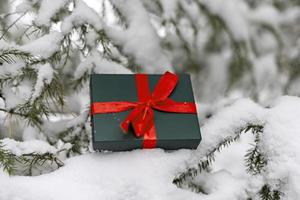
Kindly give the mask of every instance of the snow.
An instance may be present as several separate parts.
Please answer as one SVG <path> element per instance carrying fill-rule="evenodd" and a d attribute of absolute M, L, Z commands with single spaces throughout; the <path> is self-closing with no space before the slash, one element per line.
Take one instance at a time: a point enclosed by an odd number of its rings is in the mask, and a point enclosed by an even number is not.
<path fill-rule="evenodd" d="M 121 65 L 112 61 L 107 60 L 100 55 L 98 51 L 92 51 L 89 56 L 79 64 L 74 74 L 75 79 L 82 77 L 85 72 L 89 72 L 90 73 L 93 69 L 93 72 L 101 74 L 102 73 L 121 74 L 131 74 L 132 72 L 128 69 Z"/>
<path fill-rule="evenodd" d="M 63 38 L 71 33 L 72 39 L 70 57 L 63 71 L 64 77 L 79 79 L 86 73 L 132 74 L 132 70 L 125 67 L 127 59 L 139 65 L 141 71 L 151 73 L 161 73 L 173 69 L 170 65 L 176 65 L 178 71 L 190 70 L 183 63 L 199 64 L 200 71 L 193 75 L 194 93 L 209 103 L 198 103 L 199 116 L 203 140 L 197 150 L 166 151 L 159 149 L 113 153 L 109 152 L 92 152 L 65 160 L 65 151 L 58 154 L 65 161 L 65 166 L 53 172 L 34 177 L 16 176 L 8 176 L 0 167 L 0 200 L 33 200 L 98 199 L 157 200 L 180 199 L 233 200 L 246 199 L 247 194 L 254 196 L 266 182 L 274 189 L 280 189 L 284 194 L 283 199 L 292 200 L 300 199 L 300 156 L 299 139 L 300 127 L 300 97 L 284 97 L 273 100 L 282 94 L 292 71 L 280 70 L 279 63 L 287 64 L 298 56 L 297 41 L 297 21 L 300 15 L 299 7 L 286 4 L 287 8 L 278 9 L 269 2 L 254 2 L 257 6 L 252 7 L 244 0 L 200 0 L 212 14 L 221 17 L 233 38 L 247 44 L 247 55 L 253 64 L 253 69 L 246 75 L 253 76 L 259 104 L 247 99 L 235 99 L 250 93 L 249 84 L 246 90 L 228 92 L 228 66 L 232 53 L 222 35 L 219 35 L 222 47 L 220 51 L 215 53 L 208 52 L 205 48 L 206 43 L 211 35 L 211 25 L 192 1 L 160 0 L 163 13 L 159 13 L 156 5 L 152 14 L 150 2 L 135 0 L 117 0 L 105 1 L 107 16 L 102 17 L 100 12 L 104 9 L 100 1 L 90 0 L 77 0 L 73 2 L 68 0 L 12 0 L 12 11 L 15 4 L 20 4 L 8 19 L 6 27 L 19 15 L 29 13 L 11 28 L 7 38 L 0 40 L 0 51 L 14 49 L 29 52 L 36 58 L 47 59 L 57 52 L 60 53 Z M 79 125 L 86 122 L 89 97 L 87 84 L 79 91 L 72 91 L 67 85 L 65 113 L 50 116 L 40 129 L 27 125 L 22 117 L 0 111 L 0 138 L 9 136 L 24 142 L 7 138 L 0 140 L 7 150 L 18 155 L 26 153 L 57 153 L 62 149 L 70 149 L 72 144 L 58 140 L 53 147 L 46 141 L 71 127 L 75 127 L 70 136 L 79 135 Z M 244 156 L 253 143 L 253 136 L 252 132 L 243 133 L 240 139 L 217 154 L 210 173 L 199 174 L 190 181 L 203 187 L 205 194 L 192 192 L 189 188 L 179 189 L 171 181 L 188 167 L 196 166 L 221 141 L 229 137 L 233 137 L 248 124 L 257 124 L 265 126 L 263 132 L 260 136 L 262 149 L 268 161 L 265 172 L 260 175 L 252 176 L 245 171 Z M 4 84 L 1 88 L 1 107 L 8 110 L 37 97 L 41 94 L 45 84 L 50 84 L 58 68 L 51 61 L 31 66 L 38 71 L 37 82 L 25 78 L 19 86 L 16 81 Z M 191 50 L 191 60 L 185 53 L 180 39 L 175 37 L 176 30 L 171 26 L 162 27 L 161 21 L 176 18 L 179 4 L 185 13 L 178 22 L 178 28 Z M 1 63 L 0 71 L 1 77 L 17 76 L 26 64 L 15 57 L 15 63 Z M 104 31 L 110 40 L 109 46 L 114 58 L 120 59 L 121 64 L 108 59 L 97 42 L 99 38 L 99 31 Z M 16 44 L 14 43 L 32 21 L 34 25 L 45 27 L 49 32 L 38 38 L 28 29 L 28 38 L 24 37 Z M 278 51 L 279 46 L 273 33 L 260 27 L 269 24 L 283 40 L 282 52 Z M 124 17 L 126 24 L 120 25 L 112 11 L 111 2 Z M 93 27 L 82 37 L 73 29 L 86 24 Z M 67 11 L 56 24 L 50 21 L 64 6 Z M 299 95 L 299 80 L 286 89 Z M 278 63 L 278 53 L 282 53 L 287 58 L 280 58 Z M 80 52 L 78 48 L 86 44 L 87 48 Z M 167 49 L 163 44 L 171 45 L 175 49 Z M 198 32 L 195 36 L 192 28 L 196 28 Z M 255 51 L 251 46 L 252 40 L 256 47 Z M 211 115 L 210 119 L 206 121 L 206 117 Z"/>
<path fill-rule="evenodd" d="M 177 0 L 171 0 L 173 1 L 167 0 L 162 0 L 161 3 L 162 7 L 164 11 L 163 17 L 168 20 L 169 19 L 175 18 L 175 13 L 177 8 L 178 2 Z"/>
<path fill-rule="evenodd" d="M 249 37 L 249 33 L 251 33 L 251 23 L 267 24 L 272 26 L 276 28 L 281 24 L 285 24 L 297 19 L 300 15 L 300 11 L 299 8 L 289 8 L 284 12 L 280 13 L 274 6 L 262 4 L 256 8 L 251 9 L 246 2 L 238 0 L 229 0 L 225 1 L 219 0 L 204 0 L 203 3 L 208 7 L 209 11 L 216 15 L 220 16 L 225 22 L 233 36 L 237 40 L 247 40 Z"/>
<path fill-rule="evenodd" d="M 20 93 L 16 92 L 13 91 L 11 85 L 5 85 L 4 87 L 3 85 L 2 93 L 3 97 L 7 100 L 5 106 L 6 109 L 10 109 L 15 107 L 21 104 L 25 103 L 27 98 L 25 94 L 25 96 L 21 96 Z"/>
<path fill-rule="evenodd" d="M 97 15 L 96 11 L 91 8 L 82 1 L 81 0 L 77 0 L 79 1 L 76 1 L 76 5 L 71 15 L 70 15 L 64 19 L 61 25 L 61 29 L 64 34 L 71 32 L 72 28 L 86 23 L 91 25 L 98 31 L 102 29 L 102 21 L 98 14 Z"/>
<path fill-rule="evenodd" d="M 184 163 L 184 158 L 189 156 L 190 151 L 186 150 L 182 150 L 170 153 L 165 152 L 159 149 L 144 151 L 137 150 L 132 152 L 112 153 L 95 153 L 77 157 L 70 159 L 66 162 L 66 166 L 52 173 L 36 177 L 21 177 L 3 178 L 0 180 L 1 184 L 0 191 L 0 199 L 21 199 L 25 200 L 46 199 L 64 200 L 67 199 L 80 200 L 88 198 L 90 200 L 99 199 L 134 199 L 138 200 L 149 199 L 184 199 L 184 197 L 196 197 L 197 195 L 177 188 L 172 183 L 173 176 L 177 172 L 177 168 Z M 71 189 L 66 190 L 66 186 Z M 14 188 L 19 188 L 16 192 Z"/>
<path fill-rule="evenodd" d="M 38 153 L 36 154 L 52 153 L 56 153 L 57 151 L 57 149 L 49 144 L 48 142 L 40 140 L 32 140 L 21 142 L 13 140 L 13 139 L 6 138 L 1 140 L 2 145 L 4 146 L 3 149 L 8 150 L 14 154 L 19 156 L 23 154 Z"/>
<path fill-rule="evenodd" d="M 300 124 L 300 116 L 299 112 L 300 100 L 298 97 L 290 97 L 286 96 L 280 98 L 272 105 L 271 109 L 264 108 L 248 100 L 240 100 L 215 115 L 212 120 L 209 121 L 201 128 L 203 139 L 198 148 L 198 151 L 194 153 L 193 158 L 190 162 L 192 166 L 194 160 L 202 157 L 213 148 L 225 137 L 231 137 L 235 135 L 234 131 L 242 127 L 249 123 L 264 125 L 264 130 L 262 136 L 262 147 L 268 160 L 267 169 L 267 173 L 262 175 L 275 189 L 279 187 L 278 180 L 286 180 L 280 189 L 285 194 L 284 199 L 298 199 L 300 194 L 300 189 L 298 184 L 300 180 L 299 172 L 300 164 L 299 154 L 300 150 L 298 147 L 300 140 L 299 136 Z M 237 159 L 241 162 L 243 157 L 237 154 L 244 154 L 245 150 L 245 144 L 238 148 L 234 148 L 224 155 L 219 154 L 217 157 L 218 162 L 213 165 L 213 174 L 205 176 L 211 176 L 226 168 L 225 174 L 230 169 L 231 178 L 239 180 L 242 179 L 249 181 L 241 190 L 241 195 L 245 189 L 250 190 L 257 190 L 262 183 L 261 177 L 251 177 L 245 174 L 243 165 L 238 164 L 240 169 L 232 167 L 230 163 L 236 163 Z M 204 175 L 201 174 L 196 177 L 196 182 L 201 181 Z M 217 190 L 216 194 L 221 193 L 216 183 Z M 210 189 L 215 187 L 210 184 Z"/>
<path fill-rule="evenodd" d="M 269 179 L 274 188 L 277 184 L 275 179 L 279 178 L 287 184 L 283 187 L 284 199 L 299 199 L 300 191 L 299 187 L 300 175 L 299 143 L 300 117 L 300 98 L 285 96 L 275 101 L 270 108 L 264 108 L 247 99 L 238 100 L 220 111 L 201 128 L 203 140 L 197 150 L 189 150 L 165 151 L 161 149 L 145 150 L 137 150 L 126 152 L 95 152 L 71 158 L 65 161 L 65 166 L 51 173 L 33 177 L 25 177 L 21 176 L 9 177 L 0 171 L 0 199 L 7 200 L 14 199 L 31 200 L 48 199 L 62 200 L 69 199 L 80 200 L 86 197 L 90 200 L 103 199 L 127 199 L 146 200 L 150 199 L 165 200 L 169 199 L 234 200 L 245 199 L 247 194 L 257 193 L 263 183 L 263 177 Z M 248 144 L 251 139 L 251 132 L 244 133 L 241 139 L 234 144 L 232 149 L 228 148 L 224 153 L 219 153 L 211 173 L 201 173 L 192 180 L 195 184 L 200 184 L 207 194 L 197 193 L 188 190 L 177 188 L 172 182 L 173 178 L 193 163 L 191 161 L 198 160 L 224 137 L 234 136 L 235 131 L 249 123 L 262 124 L 266 126 L 262 135 L 265 153 L 268 157 L 268 173 L 261 176 L 251 176 L 244 171 L 242 159 Z M 6 143 L 12 146 L 11 149 L 18 153 L 20 148 L 23 153 L 27 149 L 38 151 L 56 151 L 52 147 L 41 141 L 30 140 L 12 145 L 17 142 L 5 138 Z"/>
<path fill-rule="evenodd" d="M 9 43 L 6 42 L 1 40 L 0 43 L 0 50 L 17 50 L 26 52 L 31 54 L 37 57 L 45 58 L 49 58 L 50 57 L 55 53 L 60 50 L 61 44 L 61 42 L 63 38 L 63 34 L 57 31 L 51 31 L 47 34 L 43 35 L 43 36 L 36 39 L 28 42 L 21 46 L 14 43 L 13 42 Z"/>
<path fill-rule="evenodd" d="M 13 63 L 6 63 L 2 64 L 1 68 L 0 69 L 0 73 L 1 75 L 0 74 L 1 77 L 10 76 L 16 76 L 22 69 L 23 68 L 27 65 L 26 64 L 25 62 L 21 60 L 17 60 L 17 62 Z"/>
<path fill-rule="evenodd" d="M 283 13 L 280 20 L 282 24 L 289 23 L 293 21 L 297 21 L 295 20 L 299 19 L 300 15 L 300 8 L 298 7 L 292 7 L 288 9 L 284 12 Z"/>
<path fill-rule="evenodd" d="M 252 11 L 251 15 L 249 15 L 249 18 L 255 22 L 260 23 L 265 23 L 270 24 L 274 26 L 277 26 L 280 21 L 280 15 L 278 11 L 273 7 L 269 5 L 263 5 Z"/>
<path fill-rule="evenodd" d="M 59 51 L 60 49 L 61 40 L 63 39 L 63 35 L 59 32 L 55 31 L 53 31 L 41 37 L 24 45 L 19 47 L 19 48 L 21 51 L 25 51 L 31 53 L 31 54 L 40 56 L 44 58 L 48 58 L 52 56 L 55 52 Z"/>
<path fill-rule="evenodd" d="M 33 8 L 35 3 L 37 3 L 37 1 L 36 0 L 32 1 L 24 0 L 24 1 L 17 5 L 15 11 L 18 13 L 24 13 L 29 12 L 34 10 L 34 8 Z"/>
<path fill-rule="evenodd" d="M 65 130 L 71 127 L 75 127 L 79 124 L 85 123 L 85 120 L 88 114 L 88 112 L 86 111 L 82 113 L 77 117 L 67 116 L 64 115 L 60 116 L 61 115 L 53 116 L 51 117 L 50 121 L 45 122 L 43 125 L 43 129 L 48 137 L 52 137 L 56 136 L 64 130 Z"/>
<path fill-rule="evenodd" d="M 22 137 L 23 141 L 28 141 L 38 139 L 42 139 L 42 137 L 40 136 L 42 136 L 39 132 L 39 130 L 35 127 L 29 125 L 29 126 L 24 128 L 24 131 Z"/>
<path fill-rule="evenodd" d="M 299 7 L 291 7 L 287 9 L 283 12 L 280 12 L 270 5 L 262 5 L 259 7 L 251 11 L 248 16 L 249 20 L 250 20 L 257 23 L 264 23 L 272 25 L 277 28 L 280 24 L 287 24 L 293 21 L 296 21 L 298 17 L 299 19 L 300 14 L 300 10 Z"/>
<path fill-rule="evenodd" d="M 105 27 L 108 37 L 112 39 L 116 44 L 121 45 L 124 52 L 126 54 L 133 56 L 138 64 L 141 65 L 143 71 L 150 73 L 156 72 L 157 73 L 161 72 L 162 73 L 166 71 L 172 69 L 170 62 L 167 57 L 162 50 L 160 46 L 159 38 L 153 26 L 151 25 L 148 14 L 140 0 L 112 0 L 113 4 L 120 10 L 125 17 L 128 24 L 128 29 L 122 30 L 116 27 Z"/>
<path fill-rule="evenodd" d="M 4 50 L 2 51 L 7 50 L 9 50 L 14 48 L 15 46 L 16 48 L 16 45 L 12 43 L 9 43 L 3 40 L 0 40 L 0 50 Z"/>
<path fill-rule="evenodd" d="M 275 88 L 280 88 L 281 81 L 278 80 L 278 74 L 279 74 L 275 61 L 276 59 L 274 54 L 268 54 L 264 56 L 262 56 L 254 61 L 253 70 L 254 74 L 255 74 L 254 78 L 255 78 L 257 84 L 257 88 L 261 91 L 258 97 L 260 102 L 266 102 L 268 98 L 270 98 L 272 95 L 277 96 L 281 95 L 281 93 L 280 89 L 275 90 L 277 89 Z M 268 38 L 264 37 L 261 39 L 266 39 L 265 42 Z"/>
<path fill-rule="evenodd" d="M 51 24 L 51 18 L 60 10 L 65 6 L 68 1 L 69 0 L 42 0 L 40 4 L 40 8 L 39 9 L 38 14 L 35 20 L 36 25 L 41 26 L 50 26 Z"/>
<path fill-rule="evenodd" d="M 264 129 L 263 142 L 264 146 L 263 147 L 266 153 L 270 158 L 268 162 L 268 170 L 267 178 L 271 180 L 275 180 L 277 179 L 284 180 L 285 184 L 286 184 L 284 194 L 285 192 L 286 199 L 300 199 L 300 188 L 299 184 L 300 180 L 300 171 L 299 173 L 300 165 L 300 150 L 299 146 L 300 140 L 300 112 L 299 114 L 300 107 L 300 103 L 299 98 L 295 97 L 286 97 L 281 98 L 277 100 L 274 106 L 268 113 L 268 119 L 266 125 Z"/>
<path fill-rule="evenodd" d="M 263 125 L 264 121 L 265 110 L 261 107 L 248 99 L 237 100 L 233 105 L 224 108 L 223 111 L 218 113 L 212 117 L 212 120 L 210 120 L 202 127 L 201 131 L 203 132 L 202 137 L 202 141 L 198 147 L 200 155 L 195 156 L 198 157 L 202 157 L 206 155 L 206 153 L 211 151 L 215 146 L 226 138 L 230 137 L 234 137 L 236 135 L 236 131 L 240 130 L 240 128 L 244 127 L 248 124 L 258 124 Z M 206 135 L 205 133 L 210 133 Z"/>
<path fill-rule="evenodd" d="M 221 17 L 226 23 L 229 29 L 232 33 L 234 38 L 237 40 L 244 40 L 248 38 L 249 36 L 249 28 L 247 18 L 247 16 L 249 9 L 246 3 L 242 1 L 238 0 L 229 0 L 225 1 L 219 0 L 205 0 L 204 2 L 205 4 L 212 13 Z"/>
<path fill-rule="evenodd" d="M 96 31 L 92 30 L 90 31 L 85 35 L 86 37 L 86 44 L 90 46 L 91 47 L 95 47 L 97 44 L 97 42 L 96 42 L 99 37 L 99 36 Z"/>
<path fill-rule="evenodd" d="M 39 65 L 37 66 L 38 70 L 38 74 L 36 83 L 35 84 L 33 93 L 31 99 L 31 101 L 34 101 L 40 95 L 43 90 L 45 84 L 48 84 L 48 86 L 51 82 L 52 81 L 54 72 L 52 67 L 49 63 L 45 63 L 47 64 Z"/>
<path fill-rule="evenodd" d="M 195 183 L 203 185 L 203 188 L 209 195 L 205 197 L 199 198 L 200 199 L 207 200 L 205 199 L 223 200 L 240 199 L 244 199 L 246 195 L 245 193 L 245 189 L 247 186 L 247 182 L 245 179 L 241 179 L 233 177 L 232 174 L 225 170 L 219 170 L 221 171 L 210 173 L 204 173 L 198 176 L 196 180 L 195 179 Z M 224 180 L 225 181 L 220 181 L 220 180 Z"/>

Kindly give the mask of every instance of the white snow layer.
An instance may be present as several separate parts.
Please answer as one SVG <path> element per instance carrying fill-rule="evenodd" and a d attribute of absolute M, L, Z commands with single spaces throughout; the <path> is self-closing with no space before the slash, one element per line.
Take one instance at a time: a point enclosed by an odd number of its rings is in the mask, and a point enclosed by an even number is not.
<path fill-rule="evenodd" d="M 246 4 L 244 2 L 237 0 L 230 0 L 226 1 L 218 0 L 204 0 L 205 3 L 208 7 L 211 12 L 222 17 L 228 26 L 233 35 L 234 35 L 235 39 L 239 40 L 240 39 L 244 39 L 248 38 L 248 33 L 249 33 L 247 21 L 245 16 L 248 12 L 248 8 Z"/>
<path fill-rule="evenodd" d="M 38 200 L 42 199 L 49 200 L 63 200 L 67 199 L 80 200 L 84 199 L 95 200 L 101 199 L 159 200 L 178 199 L 234 200 L 245 199 L 246 194 L 245 189 L 249 192 L 258 190 L 263 180 L 259 177 L 250 178 L 227 170 L 226 162 L 234 163 L 238 161 L 231 157 L 225 157 L 223 165 L 209 174 L 202 174 L 194 181 L 201 184 L 208 194 L 197 193 L 177 188 L 172 182 L 173 178 L 180 172 L 184 170 L 191 160 L 197 160 L 214 146 L 223 138 L 234 135 L 234 130 L 244 126 L 248 123 L 261 123 L 265 125 L 263 136 L 264 144 L 263 148 L 267 151 L 269 174 L 265 175 L 269 180 L 282 179 L 286 185 L 283 189 L 284 199 L 299 200 L 300 190 L 299 186 L 300 178 L 300 150 L 299 146 L 300 140 L 300 99 L 296 97 L 282 97 L 269 109 L 263 108 L 249 100 L 239 100 L 218 113 L 201 128 L 203 140 L 197 150 L 191 150 L 165 151 L 160 149 L 146 150 L 136 150 L 128 152 L 104 153 L 91 153 L 66 160 L 66 165 L 54 172 L 34 177 L 8 177 L 4 172 L 0 172 L 0 200 Z M 235 152 L 244 151 L 244 145 L 240 149 L 236 145 Z M 242 164 L 236 163 L 241 166 L 239 170 L 245 170 Z"/>
<path fill-rule="evenodd" d="M 19 156 L 23 154 L 37 153 L 38 154 L 51 153 L 55 153 L 57 152 L 56 148 L 55 148 L 48 143 L 44 141 L 40 140 L 32 140 L 21 142 L 16 141 L 12 139 L 6 138 L 2 140 L 1 141 L 2 145 L 4 146 L 3 149 L 8 150 L 14 154 Z"/>
<path fill-rule="evenodd" d="M 279 12 L 273 7 L 269 5 L 262 5 L 254 9 L 250 8 L 248 4 L 244 1 L 238 0 L 229 0 L 225 1 L 221 0 L 202 0 L 202 2 L 208 7 L 209 11 L 216 15 L 220 16 L 226 23 L 229 29 L 233 36 L 237 40 L 241 40 L 248 39 L 251 31 L 248 27 L 251 27 L 251 23 L 264 23 L 272 25 L 276 28 L 280 23 L 284 24 L 297 19 L 298 16 L 299 18 L 300 12 L 298 8 L 290 8 L 286 11 L 281 13 Z"/>
<path fill-rule="evenodd" d="M 38 55 L 44 58 L 47 58 L 51 56 L 60 49 L 61 45 L 60 43 L 63 37 L 63 36 L 60 32 L 54 31 L 50 32 L 50 33 L 39 38 L 24 45 L 19 47 L 19 48 L 21 51 L 25 51 L 30 53 L 33 55 Z"/>
<path fill-rule="evenodd" d="M 38 26 L 50 26 L 51 24 L 51 18 L 65 6 L 68 1 L 69 0 L 42 0 L 40 4 L 40 7 L 35 22 Z"/>
<path fill-rule="evenodd" d="M 203 143 L 202 141 L 198 148 L 200 150 L 196 153 L 201 153 L 196 157 L 201 157 L 205 156 L 207 152 L 211 151 L 216 145 L 226 138 L 230 137 L 234 137 L 237 131 L 242 128 L 247 126 L 247 124 L 257 124 L 262 125 L 264 121 L 265 110 L 261 107 L 250 100 L 246 99 L 243 99 L 236 102 L 231 106 L 224 108 L 223 111 L 213 116 L 213 120 L 208 121 L 205 125 L 201 130 L 206 133 L 214 133 L 212 134 L 202 134 Z"/>
<path fill-rule="evenodd" d="M 51 32 L 27 43 L 23 45 L 20 46 L 13 43 L 8 43 L 4 41 L 0 41 L 0 50 L 18 50 L 27 52 L 35 56 L 37 56 L 43 58 L 48 58 L 52 56 L 55 53 L 60 50 L 61 46 L 61 42 L 63 38 L 63 34 L 57 31 L 51 31 Z"/>
<path fill-rule="evenodd" d="M 75 79 L 77 79 L 83 76 L 85 72 L 91 73 L 92 69 L 95 73 L 102 73 L 121 74 L 131 74 L 132 72 L 128 69 L 118 63 L 107 60 L 100 55 L 98 51 L 92 51 L 88 57 L 80 63 L 76 70 L 74 74 Z"/>
<path fill-rule="evenodd" d="M 50 84 L 53 78 L 53 74 L 54 72 L 52 66 L 48 63 L 47 63 L 43 65 L 38 65 L 38 74 L 37 79 L 35 84 L 34 89 L 31 100 L 34 101 L 41 93 L 43 89 L 45 84 Z"/>
<path fill-rule="evenodd" d="M 133 56 L 138 64 L 142 66 L 142 69 L 149 73 L 158 72 L 164 72 L 172 69 L 170 62 L 160 47 L 159 38 L 154 28 L 151 24 L 148 14 L 143 5 L 141 1 L 137 0 L 113 0 L 114 5 L 120 10 L 125 17 L 128 22 L 128 29 L 122 30 L 116 28 L 110 27 L 106 27 L 107 34 L 112 40 L 121 45 L 125 53 Z"/>
<path fill-rule="evenodd" d="M 269 172 L 267 175 L 268 179 L 277 181 L 276 179 L 284 180 L 282 184 L 286 184 L 284 193 L 285 195 L 285 199 L 294 199 L 292 200 L 300 199 L 300 170 L 300 150 L 299 146 L 300 142 L 300 103 L 299 98 L 295 97 L 281 97 L 276 103 L 274 107 L 267 114 L 267 119 L 265 127 L 263 136 L 264 150 L 270 159 L 268 161 L 268 168 L 267 172 Z"/>
<path fill-rule="evenodd" d="M 82 1 L 80 0 L 79 0 L 76 2 L 76 6 L 72 12 L 72 14 L 65 18 L 62 23 L 61 28 L 62 32 L 66 34 L 67 33 L 69 33 L 72 29 L 72 28 L 86 23 L 91 25 L 98 31 L 102 29 L 102 21 L 101 19 L 94 9 L 91 8 Z"/>

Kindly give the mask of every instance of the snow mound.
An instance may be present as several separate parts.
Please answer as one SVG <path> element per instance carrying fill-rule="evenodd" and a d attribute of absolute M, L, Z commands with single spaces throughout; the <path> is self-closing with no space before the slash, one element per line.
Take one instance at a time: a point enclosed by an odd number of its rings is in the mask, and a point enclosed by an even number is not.
<path fill-rule="evenodd" d="M 299 199 L 300 191 L 299 185 L 300 179 L 300 161 L 299 157 L 300 151 L 299 145 L 300 141 L 300 99 L 296 97 L 282 97 L 270 108 L 264 108 L 247 99 L 239 100 L 219 112 L 202 127 L 203 140 L 198 149 L 194 150 L 165 151 L 160 149 L 146 150 L 136 150 L 128 152 L 104 153 L 91 153 L 66 160 L 65 166 L 52 173 L 34 177 L 9 177 L 0 171 L 0 199 L 8 200 L 13 199 L 31 200 L 48 199 L 62 200 L 69 199 L 77 200 L 86 199 L 92 200 L 101 199 L 161 200 L 176 199 L 236 200 L 245 198 L 248 192 L 257 192 L 263 183 L 261 176 L 249 178 L 251 176 L 238 175 L 228 171 L 226 166 L 227 160 L 223 164 L 219 162 L 222 167 L 207 174 L 199 174 L 194 181 L 202 186 L 207 193 L 196 193 L 178 188 L 171 182 L 175 176 L 186 169 L 192 160 L 198 160 L 224 137 L 232 136 L 235 130 L 249 123 L 263 123 L 264 129 L 262 137 L 266 154 L 268 159 L 267 172 L 264 177 L 268 179 L 268 183 L 276 183 L 276 179 L 284 180 L 284 187 L 280 189 L 284 194 L 284 199 Z M 233 162 L 237 161 L 227 156 Z M 244 170 L 243 164 L 239 169 Z M 236 147 L 235 152 L 240 150 Z"/>
<path fill-rule="evenodd" d="M 300 165 L 300 150 L 299 146 L 300 142 L 300 100 L 296 97 L 286 97 L 281 98 L 276 102 L 274 107 L 268 112 L 266 123 L 263 136 L 264 150 L 269 158 L 268 163 L 267 178 L 271 180 L 284 180 L 283 184 L 285 185 L 284 192 L 286 199 L 300 199 L 300 171 L 299 173 Z"/>
<path fill-rule="evenodd" d="M 71 199 L 75 200 L 90 199 L 88 200 L 109 199 L 130 199 L 134 200 L 171 199 L 184 199 L 188 192 L 177 188 L 172 182 L 174 176 L 177 172 L 177 168 L 183 165 L 184 160 L 189 157 L 191 151 L 185 150 L 181 150 L 170 153 L 165 152 L 159 149 L 146 151 L 138 150 L 130 152 L 114 153 L 94 153 L 69 159 L 66 163 L 66 166 L 52 173 L 43 175 L 36 177 L 14 177 L 10 178 L 0 175 L 0 181 L 1 185 L 0 190 L 0 199 L 6 199 L 38 200 L 43 199 L 48 200 L 52 199 L 59 200 Z M 192 193 L 188 196 L 198 196 Z"/>
<path fill-rule="evenodd" d="M 232 105 L 223 109 L 222 112 L 217 113 L 214 117 L 205 124 L 201 130 L 202 132 L 207 133 L 202 135 L 202 141 L 198 147 L 199 151 L 196 153 L 201 153 L 196 157 L 201 157 L 205 156 L 207 152 L 211 151 L 214 147 L 217 144 L 223 140 L 228 137 L 234 137 L 236 133 L 241 127 L 245 127 L 248 124 L 262 124 L 264 121 L 265 110 L 261 107 L 248 99 L 239 100 Z"/>

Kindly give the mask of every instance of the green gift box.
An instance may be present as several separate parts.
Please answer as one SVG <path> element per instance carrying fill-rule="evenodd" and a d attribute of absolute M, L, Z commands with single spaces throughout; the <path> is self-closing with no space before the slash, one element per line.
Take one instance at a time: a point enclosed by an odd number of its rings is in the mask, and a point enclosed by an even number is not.
<path fill-rule="evenodd" d="M 168 72 L 163 75 L 152 74 L 148 75 L 144 74 L 92 74 L 90 79 L 92 135 L 93 149 L 98 150 L 121 151 L 143 148 L 160 148 L 174 150 L 182 148 L 195 149 L 199 144 L 201 140 L 201 134 L 197 115 L 195 107 L 190 75 L 186 74 L 175 75 Z M 123 133 L 124 129 L 127 133 Z"/>

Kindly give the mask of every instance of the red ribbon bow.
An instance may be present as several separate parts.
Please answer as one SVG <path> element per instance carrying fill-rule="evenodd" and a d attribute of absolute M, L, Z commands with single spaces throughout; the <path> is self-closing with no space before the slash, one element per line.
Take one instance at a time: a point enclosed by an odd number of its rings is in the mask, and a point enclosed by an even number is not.
<path fill-rule="evenodd" d="M 196 108 L 195 103 L 187 102 L 176 102 L 168 98 L 168 97 L 174 89 L 178 81 L 178 76 L 167 71 L 160 79 L 151 95 L 150 89 L 148 83 L 148 76 L 145 74 L 135 74 L 137 90 L 138 98 L 138 102 L 121 101 L 115 102 L 96 102 L 92 103 L 91 108 L 91 115 L 97 114 L 112 113 L 125 111 L 131 109 L 133 109 L 126 119 L 121 123 L 121 127 L 124 132 L 127 133 L 130 125 L 133 127 L 135 135 L 138 137 L 144 136 L 143 148 L 154 148 L 156 145 L 156 133 L 154 123 L 154 109 L 167 112 L 182 113 L 196 113 Z"/>

